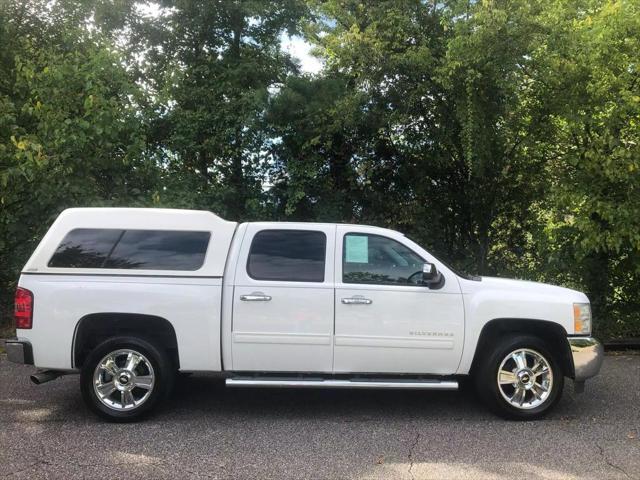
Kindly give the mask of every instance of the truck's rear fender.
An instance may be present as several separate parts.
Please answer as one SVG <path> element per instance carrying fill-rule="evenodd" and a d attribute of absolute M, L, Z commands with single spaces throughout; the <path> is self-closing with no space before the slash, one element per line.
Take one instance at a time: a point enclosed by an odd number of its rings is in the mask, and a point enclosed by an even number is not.
<path fill-rule="evenodd" d="M 98 345 L 109 338 L 115 336 L 137 336 L 151 341 L 161 348 L 166 350 L 176 369 L 180 369 L 180 359 L 177 338 L 174 327 L 167 319 L 152 315 L 110 312 L 88 314 L 78 321 L 74 335 L 73 346 L 72 363 L 75 368 L 81 368 L 88 354 Z"/>
<path fill-rule="evenodd" d="M 175 276 L 148 276 L 128 274 L 124 275 L 74 275 L 22 274 L 19 285 L 34 292 L 33 329 L 17 330 L 18 336 L 32 343 L 35 367 L 46 369 L 63 370 L 78 368 L 75 360 L 77 344 L 81 345 L 80 356 L 84 355 L 84 328 L 99 319 L 98 328 L 105 327 L 108 323 L 110 337 L 122 334 L 111 325 L 112 314 L 129 315 L 116 317 L 116 327 L 125 323 L 122 318 L 160 318 L 169 323 L 172 329 L 162 328 L 163 332 L 173 331 L 177 340 L 179 369 L 186 371 L 220 371 L 220 304 L 222 289 L 222 278 Z M 142 335 L 153 334 L 159 327 L 147 320 L 136 320 L 137 331 Z"/>
<path fill-rule="evenodd" d="M 563 326 L 555 322 L 537 319 L 505 318 L 497 318 L 486 323 L 482 329 L 476 346 L 470 371 L 471 375 L 488 352 L 500 337 L 511 334 L 529 334 L 537 336 L 546 342 L 550 350 L 556 354 L 566 376 L 574 378 L 574 366 L 570 346 L 567 340 L 567 332 Z"/>

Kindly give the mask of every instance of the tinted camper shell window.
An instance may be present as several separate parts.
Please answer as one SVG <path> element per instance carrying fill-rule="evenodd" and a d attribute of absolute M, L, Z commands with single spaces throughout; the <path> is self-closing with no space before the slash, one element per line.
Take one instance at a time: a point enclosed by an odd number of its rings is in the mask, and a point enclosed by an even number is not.
<path fill-rule="evenodd" d="M 120 229 L 74 229 L 65 236 L 48 263 L 48 267 L 59 268 L 122 269 L 131 270 L 169 270 L 196 271 L 203 265 L 210 238 L 210 232 L 196 231 L 148 230 Z"/>

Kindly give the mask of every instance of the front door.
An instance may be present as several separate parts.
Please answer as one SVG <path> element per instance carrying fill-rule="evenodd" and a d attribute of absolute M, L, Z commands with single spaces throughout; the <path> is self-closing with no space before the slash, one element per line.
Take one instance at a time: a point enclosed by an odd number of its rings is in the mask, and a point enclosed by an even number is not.
<path fill-rule="evenodd" d="M 368 227 L 339 225 L 336 236 L 336 272 L 334 372 L 442 374 L 455 374 L 462 354 L 464 327 L 463 301 L 457 277 L 415 244 L 399 233 L 383 230 L 373 235 Z M 435 262 L 445 278 L 444 284 L 437 290 L 419 284 L 424 261 Z"/>
<path fill-rule="evenodd" d="M 233 369 L 237 371 L 300 372 L 331 372 L 333 359 L 334 283 L 334 257 L 335 225 L 309 224 L 299 225 L 253 223 L 249 225 L 244 237 L 236 270 L 233 301 L 232 348 Z"/>

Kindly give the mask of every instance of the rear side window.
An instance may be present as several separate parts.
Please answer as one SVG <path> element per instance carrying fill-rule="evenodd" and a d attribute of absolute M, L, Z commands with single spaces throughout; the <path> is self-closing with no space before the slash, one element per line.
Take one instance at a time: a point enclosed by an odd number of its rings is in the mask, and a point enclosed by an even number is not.
<path fill-rule="evenodd" d="M 324 282 L 326 244 L 326 236 L 323 232 L 313 231 L 283 230 L 265 230 L 256 234 L 253 239 L 250 250 L 247 267 L 247 272 L 250 277 L 259 280 L 306 282 Z"/>
<path fill-rule="evenodd" d="M 201 267 L 204 261 L 210 236 L 210 232 L 200 232 L 157 230 L 82 229 L 76 229 L 67 234 L 48 263 L 49 267 L 66 268 L 96 268 L 194 271 Z"/>

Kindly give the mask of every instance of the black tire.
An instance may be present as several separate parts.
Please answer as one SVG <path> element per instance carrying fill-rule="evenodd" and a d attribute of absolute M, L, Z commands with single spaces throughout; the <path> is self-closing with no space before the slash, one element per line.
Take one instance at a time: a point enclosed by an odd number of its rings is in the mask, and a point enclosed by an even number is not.
<path fill-rule="evenodd" d="M 95 413 L 104 419 L 115 422 L 131 422 L 141 419 L 151 413 L 170 393 L 174 382 L 175 370 L 165 350 L 144 339 L 131 336 L 122 336 L 108 339 L 100 344 L 91 351 L 83 364 L 80 376 L 80 385 L 83 398 L 88 407 Z M 100 362 L 109 354 L 123 350 L 130 350 L 142 355 L 144 359 L 141 365 L 133 369 L 141 375 L 151 376 L 153 380 L 153 385 L 147 397 L 137 406 L 133 406 L 126 410 L 119 410 L 114 407 L 107 406 L 99 397 L 94 388 L 94 374 Z M 138 389 L 131 393 L 142 397 L 146 393 L 145 389 Z M 114 391 L 109 400 L 115 399 L 116 406 L 119 391 Z M 153 370 L 145 369 L 146 364 L 145 360 L 149 362 Z M 108 375 L 104 378 L 115 378 Z"/>
<path fill-rule="evenodd" d="M 547 347 L 546 343 L 537 336 L 522 334 L 499 338 L 481 360 L 479 365 L 474 375 L 475 386 L 480 397 L 493 412 L 504 418 L 514 420 L 533 420 L 541 418 L 551 410 L 560 398 L 564 385 L 564 373 L 561 366 L 556 357 Z M 512 405 L 503 395 L 498 384 L 498 371 L 504 359 L 513 352 L 520 349 L 526 349 L 538 353 L 547 361 L 552 375 L 552 384 L 547 397 L 538 405 L 534 406 L 536 401 L 533 391 L 526 394 L 532 404 L 531 408 L 525 408 Z M 506 385 L 505 389 L 512 388 L 515 394 L 516 387 L 510 387 Z M 508 392 L 504 394 L 509 396 Z"/>

